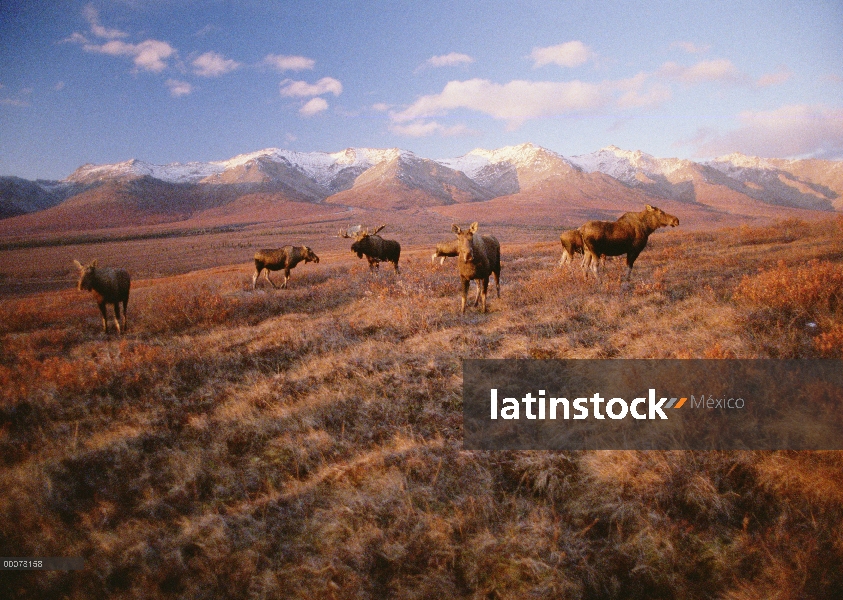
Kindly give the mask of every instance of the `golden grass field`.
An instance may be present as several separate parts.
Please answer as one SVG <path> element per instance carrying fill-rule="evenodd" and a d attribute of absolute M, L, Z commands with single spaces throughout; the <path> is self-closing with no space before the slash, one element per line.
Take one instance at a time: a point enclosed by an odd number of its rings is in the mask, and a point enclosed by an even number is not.
<path fill-rule="evenodd" d="M 843 217 L 810 223 L 795 221 L 701 232 L 661 231 L 652 236 L 627 285 L 623 260 L 608 260 L 604 281 L 586 280 L 578 268 L 558 268 L 560 245 L 502 240 L 502 298 L 490 294 L 489 313 L 459 312 L 456 260 L 430 265 L 433 238 L 413 240 L 403 252 L 399 277 L 385 264 L 375 276 L 340 241 L 320 252 L 321 264 L 298 265 L 286 290 L 273 290 L 263 281 L 252 292 L 250 255 L 258 248 L 227 237 L 197 236 L 178 242 L 197 254 L 167 272 L 167 259 L 148 242 L 89 245 L 82 248 L 24 248 L 0 252 L 6 282 L 25 281 L 0 298 L 0 556 L 84 556 L 84 571 L 0 572 L 0 596 L 27 598 L 623 598 L 840 598 L 843 588 L 843 455 L 838 452 L 475 452 L 462 450 L 461 358 L 843 358 Z M 101 264 L 128 263 L 134 275 L 126 335 L 101 334 L 99 313 L 91 299 L 73 288 L 71 260 L 98 257 Z"/>

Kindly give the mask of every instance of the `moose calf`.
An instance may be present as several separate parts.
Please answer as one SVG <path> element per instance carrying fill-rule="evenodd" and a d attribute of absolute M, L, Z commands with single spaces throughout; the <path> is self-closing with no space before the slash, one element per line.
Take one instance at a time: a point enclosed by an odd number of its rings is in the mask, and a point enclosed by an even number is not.
<path fill-rule="evenodd" d="M 77 260 L 73 261 L 79 272 L 78 290 L 83 291 L 90 291 L 101 312 L 104 332 L 108 332 L 106 309 L 107 304 L 113 304 L 115 316 L 115 323 L 118 334 L 122 333 L 120 322 L 120 302 L 123 307 L 123 320 L 122 331 L 126 330 L 127 306 L 130 289 L 130 277 L 127 271 L 121 268 L 97 267 L 97 259 L 85 267 Z"/>

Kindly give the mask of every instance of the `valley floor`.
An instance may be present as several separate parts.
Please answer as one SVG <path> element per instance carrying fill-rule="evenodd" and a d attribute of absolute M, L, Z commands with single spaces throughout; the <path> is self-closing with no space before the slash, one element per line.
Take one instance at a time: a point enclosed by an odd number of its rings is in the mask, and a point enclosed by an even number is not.
<path fill-rule="evenodd" d="M 488 314 L 458 312 L 456 263 L 430 264 L 431 245 L 420 240 L 405 250 L 399 277 L 386 264 L 374 275 L 344 248 L 327 248 L 321 264 L 298 265 L 287 290 L 251 289 L 250 249 L 221 246 L 217 259 L 233 250 L 247 258 L 174 274 L 146 272 L 134 281 L 126 336 L 103 335 L 94 302 L 75 290 L 65 271 L 40 270 L 45 293 L 22 288 L 0 300 L 0 556 L 85 556 L 85 570 L 66 572 L 0 572 L 0 588 L 17 597 L 417 598 L 421 597 L 510 598 L 834 598 L 843 587 L 843 458 L 838 452 L 476 452 L 462 450 L 462 358 L 843 358 L 843 219 L 809 223 L 791 220 L 772 225 L 701 232 L 663 231 L 652 236 L 627 285 L 623 261 L 609 259 L 604 282 L 587 281 L 577 267 L 558 268 L 559 243 L 503 243 L 501 298 L 490 295 Z M 8 279 L 24 267 L 12 259 L 21 249 L 0 253 Z M 213 238 L 192 240 L 207 256 Z M 29 277 L 38 290 L 38 265 Z"/>

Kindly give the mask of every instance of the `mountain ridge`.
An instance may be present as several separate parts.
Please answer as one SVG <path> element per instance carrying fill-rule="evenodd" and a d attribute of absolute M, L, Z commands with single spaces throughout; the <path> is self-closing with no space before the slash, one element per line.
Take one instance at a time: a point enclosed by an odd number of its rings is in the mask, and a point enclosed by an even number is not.
<path fill-rule="evenodd" d="M 843 161 L 756 158 L 737 153 L 702 162 L 673 158 L 658 158 L 639 150 L 625 150 L 612 145 L 588 154 L 568 157 L 529 142 L 491 150 L 479 148 L 457 158 L 432 160 L 398 148 L 349 148 L 336 152 L 301 152 L 272 148 L 237 155 L 227 160 L 156 165 L 135 159 L 104 165 L 84 164 L 62 181 L 31 181 L 0 176 L 0 231 L 28 230 L 61 228 L 61 222 L 83 222 L 83 215 L 73 212 L 96 206 L 107 215 L 94 217 L 97 227 L 108 227 L 110 221 L 131 218 L 139 224 L 170 222 L 217 209 L 246 195 L 260 194 L 262 206 L 273 197 L 279 202 L 301 202 L 383 210 L 432 209 L 460 215 L 475 210 L 521 206 L 548 216 L 561 211 L 596 214 L 646 202 L 670 202 L 700 215 L 716 212 L 748 216 L 788 214 L 792 210 L 832 212 L 843 210 Z M 470 204 L 475 209 L 451 207 Z"/>

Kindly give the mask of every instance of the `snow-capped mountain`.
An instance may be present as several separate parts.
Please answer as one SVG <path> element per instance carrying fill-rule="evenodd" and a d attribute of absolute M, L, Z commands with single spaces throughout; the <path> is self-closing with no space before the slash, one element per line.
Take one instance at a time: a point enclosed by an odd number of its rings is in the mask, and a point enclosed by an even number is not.
<path fill-rule="evenodd" d="M 579 169 L 570 160 L 554 152 L 529 143 L 492 150 L 476 149 L 466 155 L 452 159 L 445 159 L 438 162 L 452 169 L 461 171 L 478 184 L 491 190 L 497 195 L 507 195 L 516 193 L 549 176 L 569 173 Z"/>
<path fill-rule="evenodd" d="M 172 163 L 164 165 L 157 165 L 134 159 L 114 164 L 97 165 L 87 164 L 77 169 L 66 181 L 88 184 L 104 180 L 147 176 L 171 183 L 198 183 L 251 164 L 280 163 L 298 171 L 327 188 L 348 169 L 361 172 L 379 163 L 390 160 L 408 152 L 397 149 L 385 149 L 351 148 L 335 153 L 313 152 L 309 153 L 271 148 L 243 154 L 226 160 L 206 162 Z"/>
<path fill-rule="evenodd" d="M 717 158 L 704 164 L 722 174 L 737 186 L 740 191 L 765 203 L 819 210 L 843 209 L 843 163 L 836 161 L 767 159 L 734 153 L 729 155 Z"/>
<path fill-rule="evenodd" d="M 58 227 L 71 209 L 101 211 L 105 214 L 136 215 L 140 222 L 164 222 L 238 202 L 240 207 L 284 201 L 322 203 L 390 210 L 397 209 L 453 206 L 492 200 L 503 209 L 509 203 L 544 203 L 550 215 L 556 206 L 578 206 L 582 214 L 612 214 L 616 208 L 638 206 L 647 202 L 677 202 L 697 210 L 768 216 L 782 209 L 843 210 L 843 161 L 765 159 L 733 154 L 703 163 L 673 158 L 658 158 L 638 150 L 628 151 L 611 145 L 595 152 L 569 158 L 531 143 L 491 150 L 476 149 L 460 157 L 433 161 L 401 149 L 350 148 L 337 152 L 301 152 L 272 148 L 241 154 L 225 160 L 157 165 L 134 159 L 110 165 L 82 165 L 65 180 L 28 182 L 12 177 L 0 177 L 0 219 L 26 213 L 53 212 Z"/>
<path fill-rule="evenodd" d="M 633 151 L 623 150 L 613 145 L 592 153 L 573 157 L 569 160 L 586 172 L 600 172 L 630 185 L 635 185 L 646 182 L 646 178 L 661 177 L 670 178 L 692 167 L 694 163 L 687 160 L 671 158 L 665 159 L 660 159 L 639 150 Z"/>

